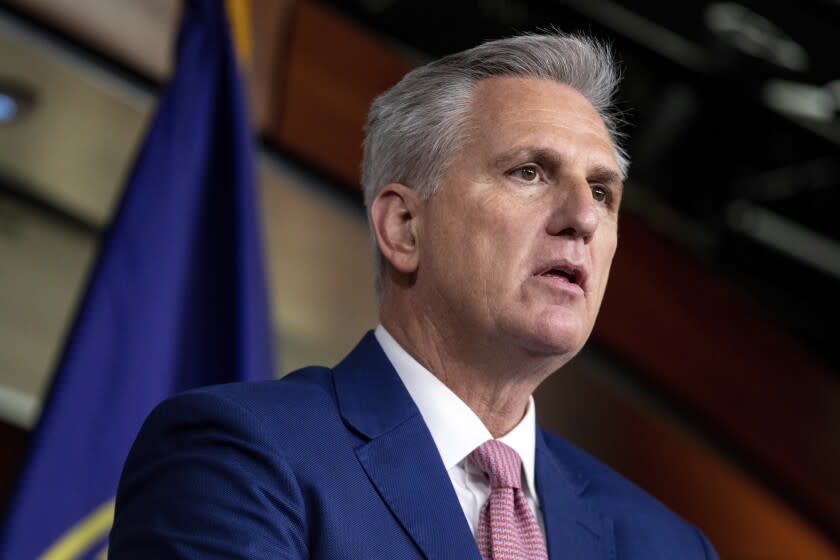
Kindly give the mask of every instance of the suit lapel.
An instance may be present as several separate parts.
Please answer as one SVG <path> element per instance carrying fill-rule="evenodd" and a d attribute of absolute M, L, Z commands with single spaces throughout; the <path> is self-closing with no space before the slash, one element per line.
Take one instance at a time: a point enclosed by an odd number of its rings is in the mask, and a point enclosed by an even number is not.
<path fill-rule="evenodd" d="M 585 502 L 584 495 L 589 482 L 582 471 L 572 472 L 559 460 L 545 442 L 539 428 L 536 435 L 536 476 L 538 493 L 545 526 L 548 551 L 550 559 L 561 559 L 570 558 L 615 560 L 615 549 L 611 520 L 598 512 L 590 509 Z"/>
<path fill-rule="evenodd" d="M 357 456 L 385 502 L 428 559 L 454 558 L 478 560 L 478 550 L 474 539 L 435 446 L 422 418 L 419 414 L 395 429 L 374 439 L 357 450 Z"/>
<path fill-rule="evenodd" d="M 346 423 L 368 441 L 356 449 L 357 457 L 385 503 L 427 559 L 452 558 L 480 560 L 476 544 L 434 442 L 416 406 L 373 335 L 370 331 L 345 360 L 335 368 L 334 378 L 339 407 Z"/>

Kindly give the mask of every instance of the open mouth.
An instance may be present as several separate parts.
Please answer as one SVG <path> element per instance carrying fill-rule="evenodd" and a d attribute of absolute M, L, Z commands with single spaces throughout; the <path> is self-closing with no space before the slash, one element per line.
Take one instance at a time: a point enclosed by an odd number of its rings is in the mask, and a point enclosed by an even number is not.
<path fill-rule="evenodd" d="M 583 268 L 567 264 L 564 263 L 547 268 L 537 275 L 544 277 L 562 280 L 570 284 L 577 285 L 582 289 L 584 288 L 585 278 L 585 274 Z"/>
<path fill-rule="evenodd" d="M 570 283 L 577 284 L 579 283 L 579 274 L 573 270 L 569 270 L 560 268 L 553 268 L 541 274 L 542 276 L 555 277 L 559 277 L 567 279 Z"/>

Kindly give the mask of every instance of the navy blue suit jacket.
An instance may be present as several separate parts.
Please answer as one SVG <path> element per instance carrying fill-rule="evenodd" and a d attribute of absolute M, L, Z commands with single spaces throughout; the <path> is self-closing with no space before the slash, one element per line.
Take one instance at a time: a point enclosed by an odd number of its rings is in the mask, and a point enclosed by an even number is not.
<path fill-rule="evenodd" d="M 161 404 L 148 418 L 127 459 L 117 495 L 115 521 L 110 540 L 110 557 L 120 559 L 178 558 L 353 559 L 433 559 L 480 560 L 478 550 L 437 449 L 421 415 L 373 336 L 370 332 L 335 369 L 310 367 L 275 381 L 214 386 L 181 394 Z M 536 479 L 545 525 L 551 559 L 696 560 L 715 558 L 714 552 L 700 532 L 603 464 L 555 436 L 538 429 L 536 445 Z"/>

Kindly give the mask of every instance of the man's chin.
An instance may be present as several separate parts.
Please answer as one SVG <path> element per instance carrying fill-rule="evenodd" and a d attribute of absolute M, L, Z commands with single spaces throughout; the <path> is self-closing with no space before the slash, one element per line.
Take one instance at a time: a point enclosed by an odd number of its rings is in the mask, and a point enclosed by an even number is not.
<path fill-rule="evenodd" d="M 582 348 L 586 341 L 587 337 L 582 334 L 579 329 L 553 329 L 546 331 L 544 330 L 533 334 L 527 342 L 527 346 L 531 353 L 537 356 L 548 358 L 555 357 L 561 365 L 576 355 Z"/>

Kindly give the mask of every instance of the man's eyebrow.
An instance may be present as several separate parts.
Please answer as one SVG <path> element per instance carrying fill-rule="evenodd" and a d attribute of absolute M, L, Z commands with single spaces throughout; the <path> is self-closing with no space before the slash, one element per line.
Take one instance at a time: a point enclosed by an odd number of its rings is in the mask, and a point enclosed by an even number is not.
<path fill-rule="evenodd" d="M 590 171 L 588 175 L 589 180 L 601 183 L 623 190 L 623 180 L 621 174 L 610 168 L 596 164 Z"/>
<path fill-rule="evenodd" d="M 504 152 L 494 159 L 494 163 L 498 166 L 503 166 L 515 160 L 531 160 L 537 162 L 544 161 L 548 161 L 559 164 L 563 159 L 560 153 L 553 149 L 544 147 L 534 146 L 526 146 L 517 148 Z"/>

